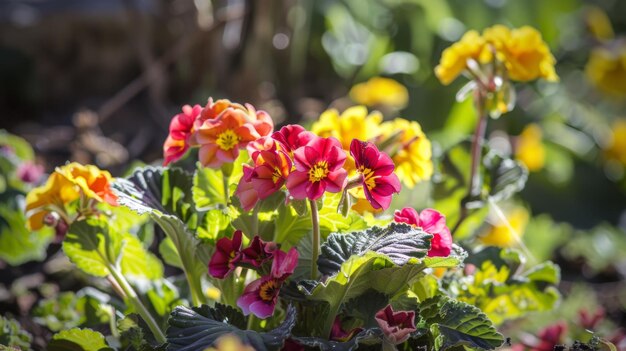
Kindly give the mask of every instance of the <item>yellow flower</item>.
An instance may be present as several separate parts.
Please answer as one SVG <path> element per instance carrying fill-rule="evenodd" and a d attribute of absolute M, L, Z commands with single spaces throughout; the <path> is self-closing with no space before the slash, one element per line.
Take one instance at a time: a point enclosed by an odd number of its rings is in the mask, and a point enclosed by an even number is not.
<path fill-rule="evenodd" d="M 83 165 L 73 162 L 56 169 L 56 172 L 62 175 L 73 184 L 79 187 L 79 188 L 87 198 L 94 199 L 99 202 L 106 202 L 113 206 L 117 206 L 117 197 L 111 190 L 110 185 L 112 178 L 109 172 L 92 165 Z"/>
<path fill-rule="evenodd" d="M 219 337 L 215 343 L 215 346 L 204 349 L 204 351 L 254 351 L 254 349 L 249 345 L 244 344 L 238 337 L 233 334 L 226 334 L 226 335 Z"/>
<path fill-rule="evenodd" d="M 587 26 L 591 34 L 596 38 L 602 40 L 606 40 L 614 38 L 614 32 L 610 21 L 607 15 L 601 8 L 594 6 L 590 6 L 586 11 L 586 18 L 585 18 Z"/>
<path fill-rule="evenodd" d="M 364 106 L 354 106 L 347 109 L 341 114 L 335 109 L 330 109 L 323 112 L 320 116 L 319 120 L 314 123 L 311 128 L 312 132 L 321 137 L 335 137 L 341 142 L 343 150 L 349 150 L 351 141 L 355 138 L 364 141 L 370 140 L 376 136 L 383 117 L 379 112 L 375 111 L 368 114 L 368 109 Z"/>
<path fill-rule="evenodd" d="M 50 176 L 44 185 L 36 188 L 29 192 L 26 197 L 26 213 L 28 218 L 27 225 L 30 230 L 38 230 L 43 226 L 45 216 L 51 212 L 67 212 L 65 206 L 71 202 L 78 199 L 82 194 L 88 198 L 101 202 L 106 202 L 113 206 L 117 205 L 117 197 L 110 188 L 111 176 L 108 171 L 103 171 L 94 166 L 90 165 L 85 166 L 77 163 L 72 163 L 57 168 Z"/>
<path fill-rule="evenodd" d="M 551 81 L 558 81 L 558 77 L 555 72 L 554 65 L 556 61 L 552 55 L 547 45 L 543 40 L 541 34 L 534 28 L 527 26 L 511 30 L 507 27 L 502 25 L 496 25 L 484 30 L 483 35 L 484 39 L 495 48 L 497 58 L 504 63 L 510 79 L 517 81 L 528 81 L 542 78 Z"/>
<path fill-rule="evenodd" d="M 545 150 L 542 141 L 542 132 L 539 126 L 535 124 L 529 124 L 522 132 L 519 136 L 516 153 L 516 158 L 526 165 L 529 171 L 533 172 L 541 170 L 545 163 Z"/>
<path fill-rule="evenodd" d="M 356 102 L 371 107 L 379 105 L 383 105 L 392 107 L 396 109 L 402 109 L 408 104 L 408 90 L 401 84 L 392 79 L 381 77 L 374 77 L 366 82 L 355 85 L 350 91 L 350 97 Z"/>
<path fill-rule="evenodd" d="M 626 43 L 622 42 L 610 49 L 601 47 L 597 48 L 592 51 L 588 62 L 585 69 L 585 73 L 590 81 L 601 90 L 607 93 L 619 96 L 626 96 Z"/>
<path fill-rule="evenodd" d="M 504 222 L 498 219 L 494 219 L 489 228 L 482 233 L 479 237 L 479 239 L 483 244 L 501 247 L 510 247 L 516 245 L 517 241 L 514 234 Z M 529 218 L 529 213 L 525 208 L 520 206 L 513 209 L 506 215 L 511 228 L 515 231 L 515 233 L 521 237 L 526 229 Z"/>
<path fill-rule="evenodd" d="M 626 120 L 619 120 L 614 123 L 612 130 L 612 134 L 610 142 L 606 145 L 605 152 L 608 158 L 615 160 L 626 166 Z"/>
<path fill-rule="evenodd" d="M 396 139 L 392 146 L 393 150 L 389 153 L 396 167 L 395 171 L 400 180 L 408 187 L 411 188 L 421 181 L 430 179 L 433 173 L 432 154 L 431 144 L 429 140 L 423 132 L 419 123 L 399 118 L 394 119 L 394 120 L 382 123 L 380 127 L 381 133 L 381 143 L 385 143 L 385 139 L 394 138 Z"/>
<path fill-rule="evenodd" d="M 486 48 L 486 42 L 477 31 L 471 30 L 464 34 L 460 40 L 443 51 L 439 65 L 435 67 L 435 74 L 442 84 L 447 85 L 456 79 L 466 68 L 468 59 L 473 59 L 482 62 L 490 60 L 490 53 Z"/>
<path fill-rule="evenodd" d="M 26 213 L 28 218 L 27 225 L 30 230 L 38 230 L 42 228 L 45 216 L 50 213 L 50 208 L 55 207 L 61 210 L 67 204 L 79 198 L 80 194 L 74 185 L 69 180 L 59 173 L 53 172 L 44 185 L 31 190 L 26 197 Z"/>

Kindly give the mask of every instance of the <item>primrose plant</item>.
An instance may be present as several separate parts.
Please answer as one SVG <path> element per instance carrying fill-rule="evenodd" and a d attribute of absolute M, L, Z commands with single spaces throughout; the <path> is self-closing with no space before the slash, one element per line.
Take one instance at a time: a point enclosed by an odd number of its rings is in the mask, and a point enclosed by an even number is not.
<path fill-rule="evenodd" d="M 430 350 L 493 349 L 503 344 L 503 336 L 497 332 L 496 325 L 531 311 L 549 309 L 557 301 L 558 268 L 549 262 L 522 270 L 526 258 L 516 250 L 491 247 L 471 249 L 471 242 L 464 243 L 466 249 L 454 243 L 450 225 L 439 210 L 407 207 L 388 212 L 395 197 L 438 172 L 445 178 L 446 169 L 435 169 L 430 142 L 417 122 L 401 119 L 383 121 L 382 115 L 357 105 L 342 112 L 327 110 L 308 130 L 297 124 L 276 128 L 269 113 L 223 99 L 209 99 L 207 105 L 184 106 L 171 122 L 165 145 L 163 167 L 138 167 L 128 178 L 114 178 L 106 171 L 72 162 L 57 168 L 43 185 L 31 191 L 25 200 L 29 227 L 34 230 L 45 226 L 54 227 L 70 261 L 90 276 L 108 281 L 111 291 L 122 303 L 111 303 L 118 328 L 107 338 L 92 330 L 75 328 L 55 335 L 50 347 L 71 343 L 81 346 L 87 339 L 120 349 L 215 350 L 381 350 Z M 463 201 L 455 230 L 478 206 L 506 199 L 523 187 L 526 171 L 518 162 L 489 153 L 482 158 L 485 114 L 497 115 L 513 107 L 510 80 L 554 79 L 551 55 L 534 29 L 512 30 L 499 26 L 486 30 L 483 37 L 472 31 L 445 51 L 436 75 L 447 84 L 462 72 L 468 73 L 480 119 L 473 142 L 468 196 Z M 180 274 L 164 275 L 164 265 L 178 268 Z M 161 229 L 158 235 L 148 235 L 153 222 Z"/>

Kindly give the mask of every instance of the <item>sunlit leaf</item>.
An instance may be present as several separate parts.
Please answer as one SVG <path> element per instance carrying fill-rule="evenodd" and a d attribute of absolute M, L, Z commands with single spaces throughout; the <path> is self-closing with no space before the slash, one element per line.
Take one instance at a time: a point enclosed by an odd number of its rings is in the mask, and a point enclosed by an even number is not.
<path fill-rule="evenodd" d="M 64 330 L 54 335 L 47 348 L 48 351 L 72 351 L 76 350 L 89 351 L 113 351 L 113 349 L 109 347 L 103 335 L 90 329 L 83 329 L 73 328 L 75 329 Z"/>

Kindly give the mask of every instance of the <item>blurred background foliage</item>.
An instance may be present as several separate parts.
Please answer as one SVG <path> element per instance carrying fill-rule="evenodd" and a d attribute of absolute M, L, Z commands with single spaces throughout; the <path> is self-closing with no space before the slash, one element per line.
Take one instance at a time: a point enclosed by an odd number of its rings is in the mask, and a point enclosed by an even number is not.
<path fill-rule="evenodd" d="M 389 119 L 398 116 L 418 121 L 432 142 L 434 155 L 439 161 L 472 133 L 477 120 L 470 99 L 456 103 L 455 94 L 465 83 L 464 78 L 442 87 L 432 72 L 443 50 L 470 29 L 479 29 L 499 23 L 514 27 L 529 25 L 539 29 L 555 56 L 560 83 L 539 82 L 517 86 L 517 108 L 488 125 L 489 147 L 524 162 L 530 172 L 525 190 L 502 206 L 509 221 L 536 262 L 552 259 L 561 265 L 564 316 L 574 315 L 580 309 L 602 307 L 613 326 L 626 324 L 626 232 L 626 2 L 615 0 L 486 0 L 482 1 L 374 0 L 48 0 L 4 0 L 0 4 L 0 127 L 24 138 L 33 145 L 37 161 L 48 171 L 69 159 L 97 165 L 121 176 L 137 159 L 147 163 L 159 162 L 169 122 L 182 104 L 204 104 L 209 96 L 249 102 L 269 112 L 278 124 L 299 122 L 307 125 L 329 106 L 342 110 L 358 102 L 379 110 Z M 17 315 L 28 313 L 32 300 L 13 305 L 13 296 L 38 286 L 44 278 L 22 279 L 26 287 L 16 287 L 13 278 L 42 268 L 34 264 L 18 267 L 19 254 L 0 256 L 2 274 L 0 294 L 1 307 Z M 509 247 L 521 245 L 495 214 L 484 210 L 468 222 L 462 237 L 469 242 Z M 434 206 L 452 218 L 464 191 L 447 203 L 437 196 L 442 180 L 436 170 L 432 183 L 402 194 L 399 202 L 417 207 Z M 390 77 L 408 89 L 408 101 L 404 89 L 371 80 L 369 89 L 351 87 L 379 76 Z M 5 192 L 10 166 L 4 166 L 0 192 Z M 541 315 L 534 319 L 532 331 L 551 319 Z M 466 155 L 449 153 L 460 162 L 469 162 Z M 395 97 L 390 101 L 378 97 L 381 90 Z M 45 256 L 38 246 L 29 259 Z M 39 312 L 53 307 L 40 305 Z M 13 224 L 3 223 L 3 231 Z"/>

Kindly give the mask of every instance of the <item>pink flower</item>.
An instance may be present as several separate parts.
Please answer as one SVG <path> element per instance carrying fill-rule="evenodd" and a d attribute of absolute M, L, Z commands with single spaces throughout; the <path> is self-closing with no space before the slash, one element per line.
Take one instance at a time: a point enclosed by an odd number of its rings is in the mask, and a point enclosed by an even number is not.
<path fill-rule="evenodd" d="M 399 193 L 401 187 L 399 179 L 394 173 L 395 165 L 388 155 L 379 151 L 377 147 L 371 143 L 353 139 L 350 146 L 350 152 L 355 161 L 355 166 L 357 171 L 361 176 L 364 191 L 366 198 L 370 203 L 374 209 L 387 209 L 390 204 L 393 193 Z"/>
<path fill-rule="evenodd" d="M 407 340 L 412 332 L 416 331 L 415 320 L 415 311 L 400 311 L 394 312 L 390 304 L 385 307 L 385 308 L 376 313 L 375 319 L 384 334 L 386 339 L 393 344 L 397 345 Z"/>
<path fill-rule="evenodd" d="M 394 221 L 406 223 L 422 228 L 425 232 L 433 235 L 431 242 L 431 248 L 428 253 L 428 256 L 433 257 L 446 257 L 450 254 L 452 246 L 452 237 L 449 229 L 446 224 L 445 216 L 439 212 L 433 209 L 426 209 L 419 213 L 414 209 L 407 207 L 395 212 Z"/>
<path fill-rule="evenodd" d="M 222 279 L 229 274 L 236 268 L 236 264 L 240 261 L 241 257 L 242 231 L 238 230 L 233 233 L 232 240 L 226 237 L 219 239 L 216 245 L 216 250 L 209 263 L 209 274 L 216 278 Z"/>
<path fill-rule="evenodd" d="M 255 167 L 250 177 L 251 184 L 257 192 L 260 199 L 264 199 L 280 189 L 291 172 L 292 166 L 291 160 L 285 152 L 278 150 L 280 151 L 261 151 L 257 158 L 257 163 L 261 163 Z"/>
<path fill-rule="evenodd" d="M 346 186 L 346 181 L 347 171 L 342 167 L 346 159 L 346 155 L 337 139 L 333 138 L 322 138 L 316 137 L 303 146 L 295 150 L 294 154 L 295 170 L 291 173 L 287 179 L 287 187 L 291 195 L 296 199 L 307 199 L 315 200 L 321 197 L 325 191 L 336 193 L 341 191 Z"/>
<path fill-rule="evenodd" d="M 273 258 L 278 249 L 276 244 L 272 242 L 263 242 L 257 234 L 253 239 L 249 246 L 245 249 L 240 252 L 242 252 L 241 263 L 246 263 L 251 265 L 256 268 L 261 266 Z"/>
<path fill-rule="evenodd" d="M 200 115 L 202 111 L 202 107 L 199 105 L 194 105 L 192 108 L 189 104 L 182 107 L 182 112 L 173 117 L 169 129 L 169 135 L 164 144 L 164 166 L 181 158 L 189 148 L 192 142 L 191 137 L 193 133 L 194 123 Z"/>
<path fill-rule="evenodd" d="M 246 211 L 250 211 L 256 204 L 259 200 L 259 195 L 252 182 L 251 179 L 254 170 L 251 166 L 243 165 L 243 175 L 239 182 L 234 194 L 238 197 L 242 207 Z"/>
<path fill-rule="evenodd" d="M 33 184 L 37 184 L 42 177 L 44 172 L 43 166 L 34 163 L 30 161 L 25 161 L 19 165 L 16 171 L 17 177 L 23 182 Z"/>
<path fill-rule="evenodd" d="M 270 317 L 274 312 L 281 286 L 289 275 L 291 275 L 295 269 L 298 261 L 298 251 L 292 247 L 288 253 L 278 250 L 275 254 L 270 275 L 262 277 L 252 282 L 245 288 L 241 297 L 237 300 L 237 304 L 242 310 L 244 315 L 253 314 L 258 317 L 264 319 Z"/>
<path fill-rule="evenodd" d="M 274 151 L 278 150 L 278 145 L 277 141 L 270 137 L 262 137 L 258 139 L 250 142 L 246 147 L 251 159 L 256 163 L 258 157 L 262 151 L 270 151 L 274 152 Z"/>
<path fill-rule="evenodd" d="M 281 143 L 284 147 L 287 153 L 291 155 L 296 149 L 305 145 L 314 138 L 316 137 L 315 134 L 305 130 L 302 126 L 298 125 L 286 125 L 276 132 L 272 133 L 272 138 Z"/>

